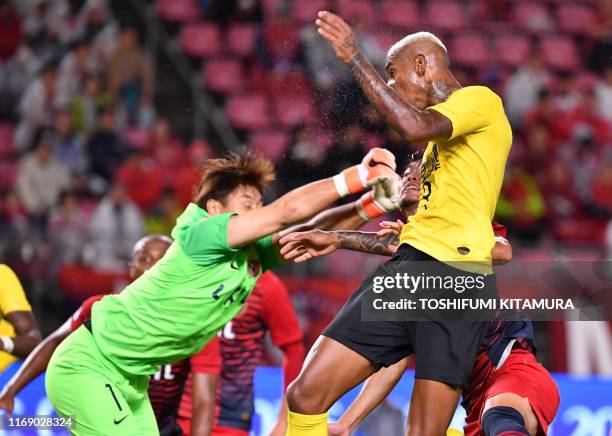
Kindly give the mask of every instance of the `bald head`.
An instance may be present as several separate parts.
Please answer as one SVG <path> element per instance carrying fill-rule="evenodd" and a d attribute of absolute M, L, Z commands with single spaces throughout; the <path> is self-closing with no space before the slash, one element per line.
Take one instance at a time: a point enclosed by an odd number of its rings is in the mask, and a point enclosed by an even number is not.
<path fill-rule="evenodd" d="M 129 274 L 132 279 L 136 279 L 142 275 L 147 270 L 156 264 L 164 255 L 172 243 L 172 239 L 164 235 L 150 235 L 142 238 L 136 243 L 133 249 L 131 261 L 129 267 Z"/>

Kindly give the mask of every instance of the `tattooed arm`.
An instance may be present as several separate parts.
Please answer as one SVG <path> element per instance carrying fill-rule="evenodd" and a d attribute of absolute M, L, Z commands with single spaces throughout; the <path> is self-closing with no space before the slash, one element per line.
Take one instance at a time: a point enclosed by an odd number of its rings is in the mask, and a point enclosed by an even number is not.
<path fill-rule="evenodd" d="M 399 240 L 399 234 L 388 234 L 380 235 L 376 233 L 353 231 L 335 231 L 329 232 L 317 230 L 292 233 L 283 237 L 279 242 L 282 247 L 280 252 L 287 261 L 292 259 L 296 262 L 302 262 L 312 258 L 327 255 L 340 248 L 380 255 L 391 256 L 396 250 Z"/>
<path fill-rule="evenodd" d="M 418 142 L 438 138 L 448 138 L 452 133 L 452 126 L 448 118 L 433 110 L 421 110 L 402 99 L 381 77 L 376 70 L 359 51 L 356 39 L 350 26 L 338 16 L 326 11 L 319 13 L 316 23 L 319 34 L 329 41 L 335 50 L 338 58 L 349 66 L 356 80 L 369 100 L 383 116 L 386 122 L 396 129 L 407 142 Z M 443 81 L 436 81 L 432 86 L 435 97 L 442 101 L 455 89 L 449 89 Z M 395 80 L 395 71 L 393 65 L 387 67 L 390 82 Z"/>

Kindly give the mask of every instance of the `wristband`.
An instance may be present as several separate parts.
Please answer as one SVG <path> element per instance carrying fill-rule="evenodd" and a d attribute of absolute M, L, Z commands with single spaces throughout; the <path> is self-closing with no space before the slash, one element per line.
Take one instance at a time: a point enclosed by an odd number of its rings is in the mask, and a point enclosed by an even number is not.
<path fill-rule="evenodd" d="M 10 354 L 12 354 L 14 349 L 14 343 L 13 339 L 7 336 L 0 336 L 0 341 L 2 342 L 4 351 Z"/>
<path fill-rule="evenodd" d="M 379 205 L 375 202 L 372 190 L 364 194 L 356 203 L 356 208 L 357 212 L 361 219 L 365 221 L 369 221 L 385 214 L 385 210 Z"/>

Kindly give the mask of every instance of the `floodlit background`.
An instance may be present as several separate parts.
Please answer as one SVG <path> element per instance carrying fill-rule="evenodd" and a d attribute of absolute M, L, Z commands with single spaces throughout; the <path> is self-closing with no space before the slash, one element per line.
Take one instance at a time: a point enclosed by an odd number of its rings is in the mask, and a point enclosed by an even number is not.
<path fill-rule="evenodd" d="M 383 65 L 387 48 L 405 34 L 420 30 L 434 31 L 446 44 L 460 84 L 485 84 L 501 95 L 514 129 L 514 143 L 495 219 L 508 227 L 516 259 L 594 261 L 612 257 L 612 1 L 598 0 L 377 0 L 0 0 L 0 262 L 9 264 L 22 280 L 44 335 L 57 327 L 87 296 L 125 287 L 127 261 L 134 242 L 146 233 L 169 233 L 176 217 L 189 200 L 201 160 L 247 146 L 275 161 L 279 177 L 267 199 L 358 162 L 370 146 L 385 146 L 394 152 L 400 165 L 417 146 L 405 145 L 381 120 L 327 44 L 316 33 L 313 23 L 317 10 L 326 9 L 340 13 L 356 30 L 364 53 L 378 68 Z M 367 272 L 380 262 L 381 258 L 345 252 L 279 272 L 292 295 L 309 346 Z M 550 371 L 581 375 L 612 376 L 612 330 L 608 322 L 536 323 L 540 359 Z M 552 434 L 607 434 L 612 426 L 612 389 L 599 397 L 594 388 L 605 379 L 570 379 L 558 420 L 563 426 Z M 263 364 L 278 364 L 279 355 L 271 348 Z"/>

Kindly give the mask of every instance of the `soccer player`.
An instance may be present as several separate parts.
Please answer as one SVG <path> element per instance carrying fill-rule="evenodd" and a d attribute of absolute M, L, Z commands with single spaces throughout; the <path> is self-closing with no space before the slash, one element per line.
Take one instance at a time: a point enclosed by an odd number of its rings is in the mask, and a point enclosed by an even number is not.
<path fill-rule="evenodd" d="M 520 313 L 515 320 L 494 320 L 489 323 L 480 345 L 477 359 L 471 370 L 471 383 L 463 393 L 463 405 L 467 412 L 465 431 L 466 436 L 508 434 L 545 435 L 559 405 L 559 395 L 555 382 L 546 370 L 535 358 L 536 348 L 531 321 Z M 342 248 L 382 255 L 392 255 L 397 249 L 402 223 L 382 222 L 383 230 L 377 233 L 312 231 L 287 235 L 281 242 L 287 244 L 282 250 L 286 257 L 302 261 L 331 252 L 338 248 Z M 358 397 L 345 413 L 338 423 L 329 424 L 329 433 L 333 436 L 348 436 L 373 409 L 384 399 L 397 383 L 408 366 L 408 356 L 393 365 L 382 369 L 369 378 Z M 414 160 L 404 173 L 400 187 L 399 201 L 400 207 L 408 221 L 415 212 L 418 204 L 418 188 L 420 184 L 420 163 Z M 506 239 L 505 227 L 492 223 L 497 240 L 492 252 L 492 257 L 496 262 L 505 263 L 512 259 L 512 249 Z"/>
<path fill-rule="evenodd" d="M 76 428 L 70 430 L 75 434 L 103 433 L 116 435 L 157 434 L 157 425 L 147 394 L 148 376 L 156 372 L 160 366 L 186 358 L 198 352 L 231 319 L 239 312 L 263 271 L 281 263 L 272 235 L 288 225 L 305 220 L 345 195 L 359 192 L 376 184 L 384 183 L 389 191 L 396 178 L 394 156 L 384 149 L 372 149 L 361 163 L 331 178 L 312 183 L 292 191 L 266 206 L 262 206 L 262 190 L 274 178 L 273 165 L 267 160 L 251 153 L 204 161 L 203 175 L 194 200 L 179 217 L 172 233 L 174 242 L 160 261 L 131 284 L 120 294 L 107 296 L 92 306 L 91 323 L 85 323 L 62 342 L 53 355 L 47 369 L 46 386 L 48 396 L 59 415 L 76 417 Z"/>
<path fill-rule="evenodd" d="M 264 351 L 264 339 L 266 332 L 270 332 L 273 343 L 282 350 L 284 357 L 284 388 L 299 374 L 305 353 L 298 321 L 286 288 L 277 276 L 268 271 L 261 276 L 242 310 L 219 333 L 221 353 L 223 363 L 217 400 L 217 416 L 213 436 L 249 436 L 254 410 L 254 382 L 255 370 Z M 197 419 L 202 412 L 196 405 L 198 397 L 205 396 L 197 386 L 198 370 L 192 369 L 192 383 L 187 383 L 179 411 L 179 423 L 186 434 L 200 435 L 190 427 L 192 420 Z M 285 435 L 287 410 L 284 403 L 279 418 L 271 434 L 275 436 Z"/>
<path fill-rule="evenodd" d="M 25 358 L 42 339 L 24 291 L 19 280 L 14 272 L 6 264 L 0 264 L 0 372 L 19 358 Z"/>
<path fill-rule="evenodd" d="M 504 170 L 512 139 L 512 133 L 500 98 L 488 88 L 480 86 L 461 87 L 451 72 L 448 54 L 443 43 L 434 35 L 424 32 L 409 35 L 392 46 L 387 55 L 385 83 L 375 69 L 361 54 L 351 27 L 337 15 L 322 10 L 315 21 L 319 34 L 331 44 L 338 58 L 348 65 L 366 96 L 387 122 L 409 143 L 429 141 L 423 160 L 421 198 L 416 214 L 404 227 L 394 259 L 381 267 L 385 271 L 399 275 L 419 276 L 425 272 L 423 263 L 427 262 L 431 275 L 458 277 L 484 283 L 483 295 L 496 293 L 491 261 L 494 238 L 490 225 L 503 179 Z M 467 388 L 483 328 L 483 322 L 426 321 L 411 323 L 362 321 L 360 304 L 346 305 L 313 347 L 301 373 L 288 389 L 289 435 L 324 435 L 327 431 L 327 410 L 343 394 L 383 366 L 391 366 L 410 352 L 414 352 L 416 361 L 416 379 L 410 406 L 409 421 L 410 433 L 414 435 L 440 435 L 446 431 L 463 388 Z M 371 280 L 366 280 L 355 294 L 357 300 L 372 290 Z"/>
<path fill-rule="evenodd" d="M 169 435 L 178 428 L 175 418 L 185 381 L 191 366 L 198 365 L 207 375 L 210 395 L 213 399 L 208 408 L 202 412 L 206 416 L 208 411 L 208 425 L 210 434 L 214 421 L 214 400 L 216 381 L 222 365 L 218 340 L 213 340 L 201 351 L 193 357 L 174 363 L 171 369 L 164 367 L 153 376 L 149 388 L 149 395 L 161 433 Z M 0 408 L 12 413 L 15 398 L 22 389 L 45 370 L 54 351 L 65 338 L 90 318 L 92 305 L 108 294 L 100 294 L 89 297 L 66 322 L 39 344 L 32 352 L 14 376 L 7 382 L 0 395 Z M 135 244 L 129 266 L 129 276 L 133 281 L 159 261 L 172 243 L 171 239 L 162 235 L 152 235 L 142 238 Z"/>

